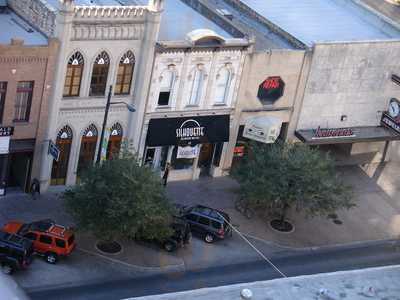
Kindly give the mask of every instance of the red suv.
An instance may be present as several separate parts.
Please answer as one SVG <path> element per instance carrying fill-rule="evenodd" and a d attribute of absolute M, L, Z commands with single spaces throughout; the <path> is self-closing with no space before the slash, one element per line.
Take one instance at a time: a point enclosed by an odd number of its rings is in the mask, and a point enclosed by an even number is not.
<path fill-rule="evenodd" d="M 73 231 L 69 228 L 57 224 L 53 221 L 49 219 L 29 223 L 25 223 L 14 221 L 8 223 L 4 226 L 3 230 L 9 233 L 15 233 L 33 241 L 34 250 L 38 255 L 43 255 L 48 263 L 55 264 L 60 257 L 67 256 L 72 252 L 76 245 Z"/>

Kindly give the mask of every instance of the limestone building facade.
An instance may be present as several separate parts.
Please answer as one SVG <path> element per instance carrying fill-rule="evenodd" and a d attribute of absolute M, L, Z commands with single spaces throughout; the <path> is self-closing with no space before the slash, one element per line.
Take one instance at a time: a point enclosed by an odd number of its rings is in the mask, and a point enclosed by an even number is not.
<path fill-rule="evenodd" d="M 119 1 L 69 1 L 49 0 L 45 1 L 33 0 L 14 0 L 14 5 L 21 15 L 34 23 L 49 37 L 59 38 L 60 48 L 56 64 L 57 68 L 53 78 L 54 82 L 46 136 L 42 143 L 49 139 L 60 149 L 60 156 L 58 161 L 48 154 L 46 147 L 42 146 L 42 169 L 39 178 L 43 189 L 47 189 L 49 185 L 74 185 L 86 167 L 95 162 L 98 149 L 107 96 L 111 87 L 112 101 L 119 104 L 111 105 L 106 130 L 108 142 L 105 156 L 109 157 L 118 152 L 124 139 L 128 140 L 134 148 L 138 150 L 141 119 L 144 114 L 144 106 L 153 58 L 154 46 L 158 34 L 162 0 L 152 0 L 142 5 L 136 5 Z M 136 111 L 133 113 L 128 110 L 126 104 L 134 106 Z"/>

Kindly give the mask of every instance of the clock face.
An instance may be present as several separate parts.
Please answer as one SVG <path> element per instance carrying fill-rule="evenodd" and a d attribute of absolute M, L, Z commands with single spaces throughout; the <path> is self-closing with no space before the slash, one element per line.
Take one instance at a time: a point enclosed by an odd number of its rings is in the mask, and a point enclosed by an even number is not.
<path fill-rule="evenodd" d="M 394 118 L 395 118 L 399 115 L 400 111 L 400 107 L 398 102 L 396 101 L 391 101 L 389 105 L 389 115 Z"/>

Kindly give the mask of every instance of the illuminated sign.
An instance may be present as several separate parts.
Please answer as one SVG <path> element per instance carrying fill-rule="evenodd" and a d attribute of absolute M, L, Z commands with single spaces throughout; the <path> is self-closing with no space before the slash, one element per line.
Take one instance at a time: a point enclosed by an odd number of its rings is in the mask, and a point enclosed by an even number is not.
<path fill-rule="evenodd" d="M 262 102 L 271 103 L 275 102 L 277 100 L 281 97 L 283 96 L 285 84 L 281 78 L 282 77 L 276 76 L 271 76 L 273 77 L 269 77 L 262 82 L 259 86 L 257 96 Z"/>
<path fill-rule="evenodd" d="M 342 137 L 354 137 L 355 135 L 353 129 L 349 128 L 340 128 L 326 129 L 328 128 L 323 129 L 319 127 L 314 131 L 314 136 L 311 138 L 314 139 L 335 138 Z"/>

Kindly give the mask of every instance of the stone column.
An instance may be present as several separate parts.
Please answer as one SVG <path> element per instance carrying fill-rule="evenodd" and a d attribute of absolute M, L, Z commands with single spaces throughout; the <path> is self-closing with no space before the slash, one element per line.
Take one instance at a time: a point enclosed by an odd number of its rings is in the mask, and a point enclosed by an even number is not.
<path fill-rule="evenodd" d="M 55 37 L 59 39 L 60 45 L 58 53 L 55 60 L 55 70 L 53 78 L 53 86 L 51 95 L 49 96 L 48 115 L 47 129 L 44 134 L 42 149 L 42 166 L 40 174 L 41 191 L 46 191 L 50 183 L 53 158 L 47 154 L 47 145 L 49 140 L 55 141 L 57 133 L 57 125 L 60 103 L 62 101 L 62 97 L 64 84 L 64 78 L 66 70 L 65 58 L 67 54 L 68 48 L 67 46 L 69 42 L 72 28 L 72 22 L 74 11 L 74 5 L 72 1 L 65 1 L 56 18 L 56 28 Z M 79 137 L 73 136 L 74 139 Z"/>
<path fill-rule="evenodd" d="M 141 50 L 140 64 L 137 72 L 142 75 L 138 77 L 136 81 L 134 90 L 137 91 L 134 104 L 136 112 L 130 115 L 127 134 L 128 139 L 132 140 L 132 144 L 135 150 L 139 151 L 140 147 L 141 133 L 143 132 L 144 118 L 146 107 L 149 95 L 149 91 L 151 83 L 151 79 L 154 63 L 154 52 L 159 30 L 161 11 L 152 11 L 147 12 L 145 29 L 143 35 Z"/>

